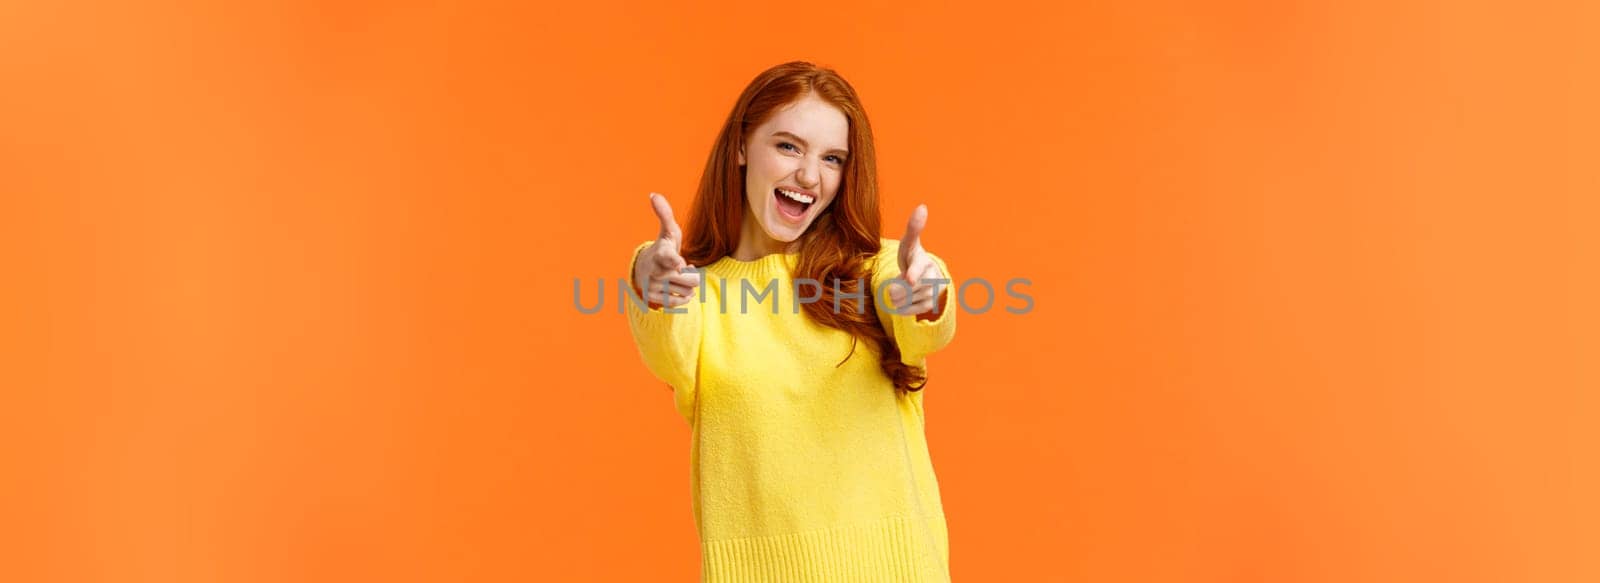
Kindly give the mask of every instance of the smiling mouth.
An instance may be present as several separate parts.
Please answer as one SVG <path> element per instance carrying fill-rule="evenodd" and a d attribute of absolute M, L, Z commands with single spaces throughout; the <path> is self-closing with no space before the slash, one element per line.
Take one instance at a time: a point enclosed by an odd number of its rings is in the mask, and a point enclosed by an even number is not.
<path fill-rule="evenodd" d="M 813 196 L 776 187 L 773 192 L 778 204 L 778 209 L 783 216 L 792 219 L 802 218 L 810 207 L 817 200 Z"/>

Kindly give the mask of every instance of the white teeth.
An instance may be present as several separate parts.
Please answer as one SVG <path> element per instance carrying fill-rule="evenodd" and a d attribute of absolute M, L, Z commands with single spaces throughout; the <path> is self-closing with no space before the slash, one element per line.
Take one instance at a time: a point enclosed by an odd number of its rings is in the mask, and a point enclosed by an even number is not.
<path fill-rule="evenodd" d="M 814 197 L 807 195 L 779 188 L 778 191 L 792 200 L 806 204 L 810 204 L 814 202 Z"/>

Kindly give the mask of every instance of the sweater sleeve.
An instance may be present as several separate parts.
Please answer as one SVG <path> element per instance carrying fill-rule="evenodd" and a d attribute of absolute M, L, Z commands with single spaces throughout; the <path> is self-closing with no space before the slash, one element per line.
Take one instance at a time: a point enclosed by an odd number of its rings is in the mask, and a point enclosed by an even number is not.
<path fill-rule="evenodd" d="M 920 320 L 914 314 L 896 315 L 887 304 L 888 290 L 883 284 L 889 280 L 901 276 L 898 260 L 899 240 L 884 239 L 873 274 L 873 291 L 884 290 L 876 298 L 883 300 L 875 302 L 880 320 L 901 352 L 901 361 L 908 365 L 925 368 L 927 356 L 943 348 L 952 341 L 956 327 L 955 292 L 949 284 L 940 284 L 941 303 L 938 307 L 937 316 L 931 320 Z M 943 273 L 943 278 L 954 280 L 944 260 L 930 253 L 932 259 Z"/>
<path fill-rule="evenodd" d="M 637 285 L 633 280 L 634 264 L 630 261 L 628 279 L 630 290 L 621 290 L 631 332 L 644 363 L 655 377 L 672 387 L 676 409 L 687 420 L 692 420 L 694 395 L 698 382 L 698 367 L 704 306 L 702 302 L 692 301 L 685 305 L 673 308 L 651 308 L 636 295 Z M 638 255 L 653 242 L 645 242 L 634 249 L 633 258 L 637 262 Z"/>

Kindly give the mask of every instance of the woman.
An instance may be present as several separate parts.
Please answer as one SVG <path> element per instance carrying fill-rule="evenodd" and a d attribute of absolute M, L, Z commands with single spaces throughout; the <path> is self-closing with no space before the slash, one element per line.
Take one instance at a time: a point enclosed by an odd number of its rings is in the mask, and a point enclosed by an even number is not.
<path fill-rule="evenodd" d="M 928 211 L 919 205 L 900 240 L 881 239 L 872 132 L 853 88 L 833 71 L 798 61 L 765 70 L 746 87 L 721 130 L 703 173 L 686 235 L 680 230 L 665 197 L 650 195 L 661 232 L 635 250 L 631 281 L 644 301 L 628 301 L 629 325 L 647 368 L 674 389 L 676 410 L 691 424 L 692 503 L 702 547 L 702 578 L 707 581 L 943 581 L 949 579 L 946 523 L 924 433 L 922 388 L 926 385 L 925 358 L 952 340 L 956 314 L 948 303 L 948 268 L 919 244 Z"/>

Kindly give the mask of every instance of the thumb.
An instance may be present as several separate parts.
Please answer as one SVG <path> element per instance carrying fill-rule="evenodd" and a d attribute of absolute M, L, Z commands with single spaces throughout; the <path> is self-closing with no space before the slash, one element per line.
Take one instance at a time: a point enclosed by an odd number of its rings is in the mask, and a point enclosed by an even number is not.
<path fill-rule="evenodd" d="M 926 225 L 928 212 L 926 205 L 918 205 L 912 213 L 907 225 L 905 233 L 900 242 L 899 247 L 900 251 L 899 256 L 902 270 L 907 268 L 913 253 L 920 248 L 920 237 Z"/>
<path fill-rule="evenodd" d="M 918 205 L 914 210 L 907 224 L 905 233 L 901 240 L 901 248 L 920 246 L 920 237 L 926 225 L 928 212 L 926 205 Z"/>
<path fill-rule="evenodd" d="M 660 229 L 658 238 L 671 240 L 675 243 L 681 243 L 681 232 L 675 220 L 671 206 L 665 197 L 657 193 L 651 193 L 650 198 L 653 210 L 658 219 Z"/>

